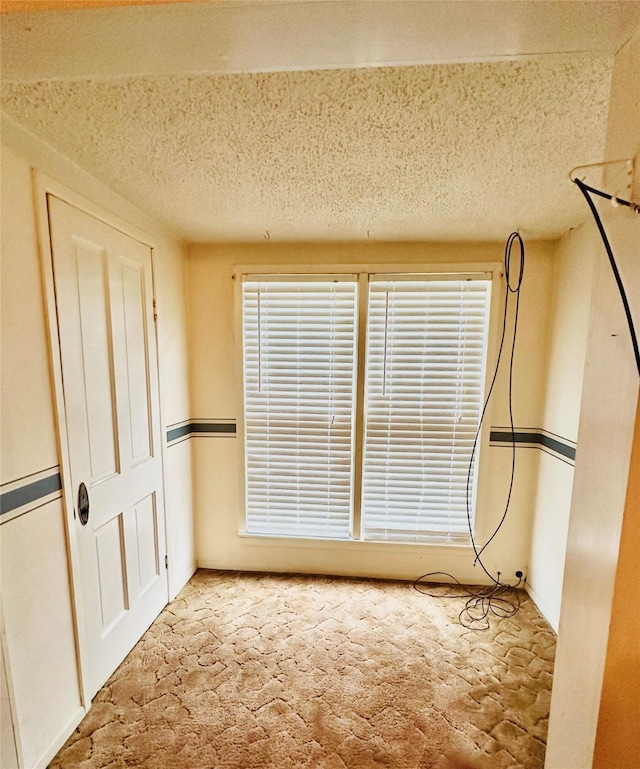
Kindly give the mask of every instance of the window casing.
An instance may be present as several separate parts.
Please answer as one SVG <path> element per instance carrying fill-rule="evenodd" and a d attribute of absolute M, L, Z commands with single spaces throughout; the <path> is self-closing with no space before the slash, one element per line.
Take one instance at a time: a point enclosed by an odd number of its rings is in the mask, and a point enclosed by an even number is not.
<path fill-rule="evenodd" d="M 486 375 L 492 272 L 496 265 L 483 265 L 483 270 L 412 273 L 384 271 L 353 274 L 259 274 L 242 267 L 237 269 L 242 335 L 243 418 L 240 433 L 243 438 L 244 533 L 251 535 L 455 544 L 468 542 L 467 479 L 471 514 L 474 518 L 479 462 L 478 450 L 470 468 L 471 453 L 482 404 Z"/>

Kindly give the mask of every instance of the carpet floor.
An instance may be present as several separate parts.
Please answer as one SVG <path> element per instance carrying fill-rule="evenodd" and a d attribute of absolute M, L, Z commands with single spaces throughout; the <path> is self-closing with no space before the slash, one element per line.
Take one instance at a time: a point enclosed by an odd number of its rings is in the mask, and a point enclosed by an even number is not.
<path fill-rule="evenodd" d="M 406 583 L 336 578 L 198 571 L 174 601 L 169 604 L 95 698 L 91 710 L 50 765 L 51 769 L 116 769 L 133 766 L 148 769 L 435 769 L 450 752 L 463 751 L 477 769 L 543 768 L 555 643 L 554 633 L 526 596 L 516 617 L 494 621 L 487 632 L 467 630 L 456 621 L 463 600 L 424 597 Z"/>

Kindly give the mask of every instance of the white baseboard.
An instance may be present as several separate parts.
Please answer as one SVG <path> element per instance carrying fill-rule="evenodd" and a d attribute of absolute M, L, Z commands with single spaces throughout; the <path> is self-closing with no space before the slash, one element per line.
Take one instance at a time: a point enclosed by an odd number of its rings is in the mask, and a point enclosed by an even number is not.
<path fill-rule="evenodd" d="M 411 584 L 419 573 L 409 574 L 398 570 L 394 571 L 388 570 L 378 573 L 372 573 L 370 569 L 347 568 L 337 568 L 333 567 L 321 568 L 312 566 L 304 568 L 284 566 L 274 566 L 270 564 L 264 564 L 248 566 L 244 563 L 242 564 L 203 560 L 198 560 L 197 569 L 216 571 L 229 571 L 251 573 L 286 574 L 313 576 L 320 576 L 341 577 L 359 579 L 372 579 L 407 582 Z M 476 578 L 469 579 L 464 584 L 490 586 L 492 583 L 484 576 Z M 453 584 L 452 580 L 433 580 L 445 584 Z"/>
<path fill-rule="evenodd" d="M 549 624 L 556 634 L 558 633 L 558 624 L 557 620 L 551 618 L 556 614 L 549 611 L 546 606 L 544 601 L 536 593 L 529 584 L 525 584 L 525 589 L 529 596 L 536 606 L 544 618 Z"/>
<path fill-rule="evenodd" d="M 84 708 L 80 706 L 43 754 L 32 767 L 24 767 L 24 769 L 46 769 L 46 768 L 87 713 Z"/>

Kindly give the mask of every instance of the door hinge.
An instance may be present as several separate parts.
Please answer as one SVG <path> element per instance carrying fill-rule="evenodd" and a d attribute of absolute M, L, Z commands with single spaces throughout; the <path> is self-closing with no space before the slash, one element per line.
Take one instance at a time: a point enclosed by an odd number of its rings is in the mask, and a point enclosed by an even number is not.
<path fill-rule="evenodd" d="M 165 569 L 168 569 L 168 555 L 165 555 Z"/>
<path fill-rule="evenodd" d="M 153 301 L 153 313 L 154 321 L 157 321 L 158 316 L 157 313 L 157 304 L 155 298 Z"/>

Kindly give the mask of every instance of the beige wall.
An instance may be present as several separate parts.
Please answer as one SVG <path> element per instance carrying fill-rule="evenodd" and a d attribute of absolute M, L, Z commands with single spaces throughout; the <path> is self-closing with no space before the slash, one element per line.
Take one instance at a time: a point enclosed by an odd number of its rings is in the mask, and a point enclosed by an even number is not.
<path fill-rule="evenodd" d="M 234 265 L 425 264 L 432 262 L 502 262 L 504 244 L 264 244 L 248 245 L 191 246 L 188 255 L 190 362 L 192 417 L 203 419 L 236 419 L 239 394 L 236 377 L 237 351 L 234 335 L 234 288 L 232 273 Z M 194 460 L 197 558 L 199 565 L 216 568 L 315 572 L 404 578 L 409 579 L 431 570 L 451 571 L 464 581 L 481 581 L 480 569 L 473 569 L 468 549 L 350 542 L 323 543 L 238 536 L 242 513 L 238 490 L 240 473 L 237 440 L 229 437 L 195 437 L 191 440 Z M 543 390 L 547 337 L 546 309 L 550 300 L 553 243 L 530 243 L 527 248 L 527 268 L 523 293 L 516 365 L 515 413 L 517 426 L 538 427 L 543 417 Z M 539 451 L 522 448 L 517 453 L 518 468 L 512 510 L 503 531 L 487 553 L 487 565 L 507 578 L 528 567 L 530 530 Z M 508 485 L 511 457 L 509 448 L 489 447 L 483 497 L 488 521 L 495 524 L 501 514 Z M 508 425 L 505 375 L 501 377 L 488 424 Z"/>
<path fill-rule="evenodd" d="M 0 765 L 5 769 L 18 769 L 18 763 L 17 751 L 12 719 L 10 699 L 9 687 L 4 658 L 4 651 L 0 646 Z"/>
<path fill-rule="evenodd" d="M 188 418 L 189 402 L 186 360 L 186 326 L 183 253 L 180 243 L 139 211 L 68 162 L 3 119 L 2 172 L 2 238 L 1 243 L 2 305 L 0 470 L 3 494 L 25 483 L 34 474 L 56 474 L 60 465 L 49 351 L 36 228 L 32 168 L 36 168 L 143 231 L 149 233 L 154 245 L 154 277 L 158 302 L 158 338 L 162 418 L 165 426 Z M 17 751 L 23 767 L 45 766 L 82 716 L 77 668 L 68 558 L 67 527 L 59 491 L 23 510 L 3 515 L 0 521 L 0 574 L 2 581 L 2 637 L 8 680 L 7 691 L 17 738 Z M 178 591 L 194 567 L 189 445 L 164 448 L 167 489 L 171 489 L 166 500 L 172 594 Z"/>
<path fill-rule="evenodd" d="M 640 572 L 637 567 L 640 550 L 640 397 L 636 409 L 636 417 L 615 580 L 602 690 L 598 719 L 593 769 L 635 769 L 640 751 L 640 696 L 640 617 L 637 612 L 629 611 L 640 591 Z M 611 128 L 610 144 L 617 150 L 635 149 L 635 173 L 632 200 L 640 201 L 640 87 L 636 77 L 640 64 L 640 29 L 620 59 L 618 72 L 613 85 L 613 103 L 618 105 L 619 115 Z M 620 226 L 615 248 L 627 249 L 635 244 L 635 271 L 626 272 L 626 280 L 630 282 L 636 330 L 640 331 L 640 267 L 637 255 L 640 232 L 638 217 L 624 215 L 624 229 Z M 630 418 L 632 406 L 629 402 L 627 412 Z M 622 106 L 626 101 L 628 107 L 623 111 Z"/>
<path fill-rule="evenodd" d="M 577 437 L 592 291 L 595 253 L 597 248 L 590 225 L 586 223 L 565 235 L 557 245 L 552 278 L 552 299 L 549 309 L 550 324 L 545 398 L 541 428 L 576 443 Z M 554 629 L 558 630 L 574 465 L 542 451 L 539 460 L 539 469 L 532 534 L 528 590 Z M 567 194 L 578 192 L 570 189 Z"/>
<path fill-rule="evenodd" d="M 61 501 L 57 500 L 23 515 L 3 525 L 0 533 L 2 553 L 2 608 L 8 669 L 13 697 L 13 717 L 24 767 L 35 767 L 44 756 L 51 758 L 57 746 L 72 730 L 83 715 L 78 684 L 72 610 L 66 559 L 66 532 Z"/>
<path fill-rule="evenodd" d="M 187 420 L 190 413 L 187 353 L 186 266 L 184 247 L 171 239 L 163 239 L 154 251 L 154 279 L 157 302 L 157 331 L 161 405 L 164 438 L 168 427 Z M 169 564 L 169 583 L 170 597 L 174 597 L 195 570 L 191 452 L 189 442 L 168 445 L 164 445 L 164 483 Z"/>
<path fill-rule="evenodd" d="M 10 690 L 14 698 L 13 716 L 24 766 L 32 766 L 80 713 L 81 702 L 77 679 L 71 593 L 67 574 L 67 550 L 62 506 L 59 498 L 1 525 L 0 532 L 3 631 Z M 2 388 L 0 394 L 1 433 L 0 438 L 1 480 L 4 484 L 59 465 L 43 301 L 29 163 L 7 147 L 2 147 L 2 226 L 1 255 L 2 297 L 1 320 Z"/>
<path fill-rule="evenodd" d="M 628 480 L 639 381 L 620 297 L 594 225 L 590 223 L 593 238 L 598 245 L 590 319 L 574 481 L 570 517 L 546 763 L 546 769 L 584 769 L 592 766 L 605 666 L 624 509 Z M 640 31 L 615 57 L 606 156 L 611 159 L 635 157 L 638 169 L 640 143 Z M 606 203 L 598 203 L 626 286 L 637 329 L 640 325 L 640 262 L 637 255 L 640 238 L 640 217 L 625 209 L 614 209 Z M 603 766 L 628 766 L 628 746 L 619 739 Z"/>
<path fill-rule="evenodd" d="M 616 577 L 602 693 L 601 697 L 593 769 L 636 769 L 640 752 L 640 696 L 640 618 L 637 612 L 632 610 L 640 593 L 640 572 L 638 568 L 638 555 L 640 551 L 640 399 L 638 404 L 627 494 Z"/>
<path fill-rule="evenodd" d="M 49 368 L 49 356 L 41 282 L 30 168 L 26 160 L 8 148 L 2 147 L 2 206 L 1 215 L 2 275 L 1 291 L 2 349 L 0 417 L 2 425 L 0 479 L 3 483 L 58 464 L 57 442 Z"/>

